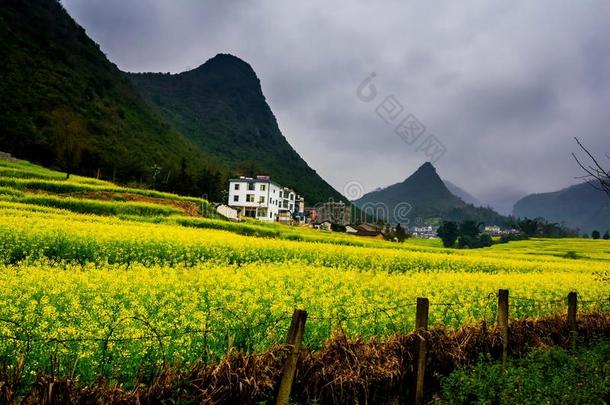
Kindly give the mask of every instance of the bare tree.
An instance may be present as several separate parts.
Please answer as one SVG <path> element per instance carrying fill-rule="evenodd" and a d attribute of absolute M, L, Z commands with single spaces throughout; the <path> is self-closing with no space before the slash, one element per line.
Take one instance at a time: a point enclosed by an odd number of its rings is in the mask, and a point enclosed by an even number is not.
<path fill-rule="evenodd" d="M 578 158 L 576 154 L 572 152 L 572 155 L 578 164 L 586 174 L 578 178 L 583 179 L 594 188 L 605 193 L 610 197 L 610 172 L 608 169 L 604 169 L 602 166 L 592 153 L 580 142 L 578 138 L 575 139 L 578 145 L 585 154 L 588 161 L 586 162 Z M 610 159 L 610 156 L 606 155 L 606 158 Z"/>

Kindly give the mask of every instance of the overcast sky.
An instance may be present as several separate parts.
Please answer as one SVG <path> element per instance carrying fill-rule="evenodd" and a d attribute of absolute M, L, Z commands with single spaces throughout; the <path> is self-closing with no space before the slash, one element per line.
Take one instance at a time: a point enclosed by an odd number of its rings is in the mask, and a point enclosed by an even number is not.
<path fill-rule="evenodd" d="M 231 53 L 250 63 L 259 76 L 263 90 L 284 135 L 303 158 L 339 191 L 356 181 L 367 191 L 403 180 L 428 159 L 420 144 L 433 135 L 446 151 L 435 164 L 440 175 L 504 211 L 518 198 L 532 192 L 552 191 L 574 183 L 580 172 L 569 154 L 575 150 L 574 135 L 599 152 L 610 153 L 610 3 L 602 0 L 546 1 L 380 1 L 348 0 L 296 2 L 292 1 L 114 0 L 63 0 L 63 4 L 113 62 L 125 71 L 179 72 L 197 67 L 218 53 Z M 426 128 L 422 135 L 407 137 L 411 146 L 394 132 L 396 125 L 410 113 Z M 375 78 L 357 96 L 358 86 L 374 71 Z"/>

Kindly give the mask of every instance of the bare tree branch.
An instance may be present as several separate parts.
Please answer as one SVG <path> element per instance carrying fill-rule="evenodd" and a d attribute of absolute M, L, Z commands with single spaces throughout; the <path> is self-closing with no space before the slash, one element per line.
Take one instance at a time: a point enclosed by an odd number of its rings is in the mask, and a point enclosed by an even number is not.
<path fill-rule="evenodd" d="M 586 174 L 576 178 L 585 179 L 587 183 L 597 190 L 606 193 L 610 199 L 610 172 L 602 167 L 598 161 L 588 149 L 575 137 L 575 141 L 581 149 L 588 157 L 592 163 L 587 163 L 586 165 L 577 157 L 575 153 L 571 154 L 580 167 Z M 608 155 L 605 156 L 610 159 Z"/>

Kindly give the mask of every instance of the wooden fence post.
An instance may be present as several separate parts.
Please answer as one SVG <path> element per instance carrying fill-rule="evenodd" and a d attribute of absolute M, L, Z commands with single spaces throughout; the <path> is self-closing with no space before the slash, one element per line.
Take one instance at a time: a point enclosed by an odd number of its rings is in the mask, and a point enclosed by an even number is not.
<path fill-rule="evenodd" d="M 414 401 L 414 405 L 420 405 L 424 403 L 424 379 L 426 362 L 427 342 L 422 332 L 426 331 L 428 326 L 429 306 L 429 302 L 428 298 L 417 298 L 416 315 L 416 323 L 415 328 L 418 335 L 415 363 Z"/>
<path fill-rule="evenodd" d="M 276 401 L 276 405 L 287 405 L 289 400 L 290 395 L 300 350 L 304 334 L 307 312 L 303 310 L 296 309 L 294 312 L 288 333 L 287 340 L 287 344 L 291 346 L 291 351 L 284 366 L 281 380 Z"/>
<path fill-rule="evenodd" d="M 500 289 L 498 292 L 498 326 L 500 327 L 502 339 L 502 365 L 503 371 L 506 367 L 508 355 L 509 335 L 509 291 L 505 289 Z"/>
<path fill-rule="evenodd" d="M 568 317 L 567 319 L 569 328 L 570 338 L 570 342 L 573 350 L 576 346 L 577 334 L 577 292 L 570 292 L 568 295 Z"/>
<path fill-rule="evenodd" d="M 232 333 L 231 333 L 227 335 L 227 353 L 230 354 L 231 354 L 234 349 L 235 337 L 236 336 Z"/>

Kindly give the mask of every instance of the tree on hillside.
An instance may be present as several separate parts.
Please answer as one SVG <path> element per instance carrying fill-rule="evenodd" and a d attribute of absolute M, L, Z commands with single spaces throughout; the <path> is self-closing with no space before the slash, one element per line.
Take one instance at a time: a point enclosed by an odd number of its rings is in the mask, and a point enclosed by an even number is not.
<path fill-rule="evenodd" d="M 51 113 L 51 118 L 59 134 L 56 140 L 55 147 L 58 162 L 66 173 L 67 180 L 71 173 L 77 169 L 81 161 L 83 150 L 83 145 L 85 138 L 86 129 L 79 115 L 66 108 L 62 107 L 55 110 Z"/>
<path fill-rule="evenodd" d="M 180 166 L 178 173 L 176 177 L 174 186 L 173 191 L 179 194 L 185 194 L 192 193 L 194 188 L 192 175 L 191 175 L 186 158 L 182 157 L 181 159 Z"/>
<path fill-rule="evenodd" d="M 483 223 L 470 220 L 464 220 L 459 226 L 460 235 L 457 242 L 459 248 L 479 248 L 491 246 L 493 243 L 492 237 L 488 234 L 480 232 L 483 225 Z"/>
<path fill-rule="evenodd" d="M 479 224 L 474 221 L 470 220 L 464 220 L 459 226 L 459 235 L 457 243 L 459 248 L 469 247 L 472 248 L 478 247 L 478 241 L 480 233 L 480 222 Z"/>
<path fill-rule="evenodd" d="M 581 143 L 578 138 L 574 138 L 581 150 L 585 153 L 588 163 L 578 158 L 574 152 L 572 155 L 578 164 L 585 173 L 581 178 L 582 178 L 594 188 L 605 193 L 610 197 L 610 170 L 603 168 L 596 157 L 586 148 Z M 610 156 L 606 155 L 609 160 Z"/>
<path fill-rule="evenodd" d="M 608 240 L 610 239 L 610 233 L 607 231 L 606 231 L 603 236 L 603 239 Z"/>
<path fill-rule="evenodd" d="M 404 242 L 404 241 L 407 237 L 408 236 L 405 230 L 401 225 L 399 222 L 396 227 L 394 233 L 396 238 L 398 242 Z"/>
<path fill-rule="evenodd" d="M 538 232 L 541 222 L 539 218 L 533 219 L 526 218 L 518 221 L 516 225 L 519 230 L 529 237 L 535 236 Z"/>
<path fill-rule="evenodd" d="M 244 176 L 253 178 L 258 175 L 264 175 L 266 174 L 261 165 L 257 161 L 251 160 L 246 160 L 238 163 L 237 170 L 238 174 Z"/>
<path fill-rule="evenodd" d="M 592 239 L 600 239 L 600 232 L 598 230 L 594 230 L 591 234 Z"/>
<path fill-rule="evenodd" d="M 481 232 L 480 229 L 483 223 L 478 223 L 472 220 L 465 220 L 459 225 L 459 229 L 462 236 L 467 237 L 474 238 L 478 237 Z"/>
<path fill-rule="evenodd" d="M 441 239 L 443 243 L 444 247 L 453 247 L 459 235 L 459 230 L 458 226 L 455 222 L 449 221 L 445 221 L 437 230 L 438 235 Z"/>
<path fill-rule="evenodd" d="M 437 233 L 442 240 L 445 247 L 454 247 L 457 240 L 457 248 L 478 248 L 490 246 L 493 244 L 493 239 L 489 234 L 481 233 L 482 223 L 471 220 L 465 220 L 458 225 L 457 223 L 449 221 L 444 221 L 442 225 L 438 228 Z"/>
<path fill-rule="evenodd" d="M 479 243 L 478 241 L 479 247 L 488 247 L 493 245 L 494 243 L 493 239 L 492 239 L 491 235 L 490 235 L 486 233 L 482 233 L 479 238 Z"/>
<path fill-rule="evenodd" d="M 158 181 L 161 175 L 162 168 L 156 164 L 153 164 L 150 169 L 151 171 L 151 185 L 152 189 L 156 190 Z"/>
<path fill-rule="evenodd" d="M 207 166 L 200 172 L 198 185 L 200 192 L 205 195 L 209 201 L 226 201 L 226 196 L 223 194 L 226 193 L 226 177 L 218 170 Z"/>
<path fill-rule="evenodd" d="M 516 220 L 515 227 L 528 237 L 564 238 L 565 237 L 578 237 L 580 234 L 577 229 L 573 229 L 568 227 L 563 224 L 547 222 L 544 218 L 539 217 L 532 219 L 527 218 Z"/>

